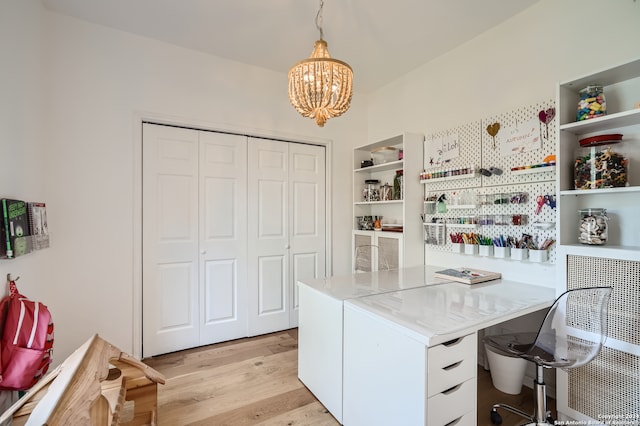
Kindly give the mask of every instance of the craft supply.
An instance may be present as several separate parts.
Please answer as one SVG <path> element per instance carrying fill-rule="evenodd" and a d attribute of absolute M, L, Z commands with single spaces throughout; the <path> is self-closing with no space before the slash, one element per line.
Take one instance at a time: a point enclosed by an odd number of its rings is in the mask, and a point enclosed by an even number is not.
<path fill-rule="evenodd" d="M 607 226 L 607 222 L 609 219 L 606 214 L 606 209 L 600 208 L 589 208 L 579 210 L 578 242 L 591 245 L 602 245 L 606 243 L 608 237 Z"/>
<path fill-rule="evenodd" d="M 579 100 L 577 110 L 577 116 L 576 121 L 579 121 L 596 118 L 606 114 L 606 101 L 602 85 L 590 85 L 579 91 Z"/>
<path fill-rule="evenodd" d="M 574 185 L 575 189 L 595 189 L 617 187 L 623 187 L 627 185 L 628 177 L 628 159 L 623 155 L 613 151 L 608 147 L 604 150 L 598 151 L 594 145 L 585 149 L 585 153 L 576 158 L 574 166 Z"/>

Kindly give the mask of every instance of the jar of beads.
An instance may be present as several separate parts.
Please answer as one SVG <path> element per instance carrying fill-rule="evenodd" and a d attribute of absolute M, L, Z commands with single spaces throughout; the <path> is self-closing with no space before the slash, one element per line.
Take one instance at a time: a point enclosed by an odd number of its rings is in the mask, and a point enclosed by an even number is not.
<path fill-rule="evenodd" d="M 579 91 L 579 100 L 577 108 L 577 116 L 576 121 L 580 121 L 594 118 L 602 116 L 606 114 L 606 101 L 602 85 L 590 85 Z"/>
<path fill-rule="evenodd" d="M 606 214 L 606 209 L 600 208 L 587 208 L 578 211 L 579 215 L 578 240 L 581 244 L 602 245 L 606 243 L 608 238 L 607 225 L 608 218 Z"/>

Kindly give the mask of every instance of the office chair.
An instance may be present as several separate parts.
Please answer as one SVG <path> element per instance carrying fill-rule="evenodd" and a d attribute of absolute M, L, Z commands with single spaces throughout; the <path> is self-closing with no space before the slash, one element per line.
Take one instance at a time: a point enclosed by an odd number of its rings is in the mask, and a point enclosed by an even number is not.
<path fill-rule="evenodd" d="M 493 424 L 498 425 L 502 423 L 502 418 L 496 409 L 500 408 L 521 416 L 529 421 L 528 425 L 553 424 L 553 420 L 547 408 L 546 391 L 543 375 L 544 368 L 560 368 L 565 369 L 574 368 L 587 364 L 597 356 L 606 337 L 608 305 L 612 287 L 592 287 L 568 290 L 559 297 L 549 309 L 537 333 L 516 333 L 486 337 L 484 342 L 495 348 L 534 363 L 536 367 L 536 376 L 533 389 L 535 408 L 532 416 L 516 408 L 503 404 L 494 404 L 491 410 L 490 417 Z"/>
<path fill-rule="evenodd" d="M 355 256 L 354 272 L 370 272 L 374 270 L 372 263 L 375 260 L 373 256 L 375 252 L 377 255 L 377 270 L 380 271 L 390 269 L 389 263 L 383 250 L 378 245 L 363 245 L 356 247 Z"/>

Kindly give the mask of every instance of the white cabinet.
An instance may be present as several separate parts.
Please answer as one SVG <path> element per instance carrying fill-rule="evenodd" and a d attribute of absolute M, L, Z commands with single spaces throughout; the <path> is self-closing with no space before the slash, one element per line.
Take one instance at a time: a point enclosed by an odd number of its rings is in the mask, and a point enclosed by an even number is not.
<path fill-rule="evenodd" d="M 422 220 L 420 216 L 422 212 L 422 188 L 419 182 L 419 175 L 422 168 L 424 135 L 406 133 L 394 137 L 355 148 L 353 155 L 353 226 L 352 257 L 355 271 L 355 252 L 357 247 L 366 244 L 377 245 L 382 243 L 385 247 L 379 251 L 384 253 L 391 268 L 423 264 Z M 382 230 L 374 231 L 362 223 L 372 223 L 376 216 L 381 218 Z M 375 196 L 369 198 L 365 193 L 366 181 L 378 181 L 372 185 L 377 191 Z M 394 148 L 386 151 L 393 153 L 385 160 L 378 160 L 378 154 L 381 148 Z M 391 187 L 390 196 L 385 197 L 380 187 L 387 184 Z M 397 191 L 399 185 L 393 185 L 397 175 L 402 175 L 401 191 Z M 362 162 L 374 159 L 373 166 L 362 167 Z M 372 269 L 377 270 L 377 255 L 373 254 Z M 363 222 L 360 218 L 371 218 Z M 404 250 L 408 246 L 412 250 Z"/>
<path fill-rule="evenodd" d="M 625 413 L 636 413 L 640 380 L 634 370 L 640 361 L 640 337 L 628 327 L 640 316 L 640 289 L 637 278 L 640 270 L 640 222 L 637 215 L 640 210 L 640 137 L 640 108 L 636 107 L 640 99 L 640 59 L 559 84 L 558 95 L 559 134 L 558 141 L 558 178 L 559 244 L 557 252 L 558 291 L 578 287 L 598 285 L 610 285 L 614 288 L 609 308 L 608 337 L 599 356 L 587 366 L 567 372 L 557 371 L 557 398 L 559 419 L 566 417 L 586 421 L 596 420 Z M 610 145 L 611 150 L 628 158 L 628 186 L 611 188 L 574 190 L 574 162 L 581 153 L 579 141 L 588 137 L 622 133 L 622 142 Z M 603 208 L 607 210 L 608 222 L 608 242 L 604 245 L 578 244 L 579 208 Z M 576 122 L 576 113 L 580 90 L 591 85 L 601 85 L 606 99 L 607 113 L 597 118 Z M 606 150 L 606 145 L 594 149 Z M 601 389 L 596 394 L 591 389 Z"/>
<path fill-rule="evenodd" d="M 403 234 L 395 232 L 368 231 L 354 230 L 353 233 L 354 271 L 359 272 L 369 272 L 381 270 L 396 269 L 403 267 Z"/>

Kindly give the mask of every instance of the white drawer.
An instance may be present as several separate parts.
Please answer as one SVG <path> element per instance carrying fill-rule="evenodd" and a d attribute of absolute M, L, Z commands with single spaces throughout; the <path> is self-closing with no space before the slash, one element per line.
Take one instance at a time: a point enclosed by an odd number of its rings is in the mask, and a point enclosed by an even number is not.
<path fill-rule="evenodd" d="M 474 378 L 466 381 L 453 388 L 435 395 L 427 400 L 427 425 L 432 426 L 442 426 L 450 424 L 454 425 L 465 424 L 475 424 L 476 412 L 476 408 L 477 380 Z M 473 422 L 469 423 L 468 415 L 472 415 L 471 419 Z"/>
<path fill-rule="evenodd" d="M 432 347 L 427 349 L 427 397 L 433 396 L 445 390 L 453 387 L 467 380 L 476 376 L 477 370 L 477 334 L 473 333 L 450 342 Z"/>

